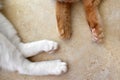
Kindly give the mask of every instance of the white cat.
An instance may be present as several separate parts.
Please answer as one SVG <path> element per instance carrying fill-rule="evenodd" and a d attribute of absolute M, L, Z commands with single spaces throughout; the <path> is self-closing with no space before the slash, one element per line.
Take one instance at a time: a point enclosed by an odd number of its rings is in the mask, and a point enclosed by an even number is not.
<path fill-rule="evenodd" d="M 62 73 L 67 71 L 66 63 L 65 62 L 61 62 L 61 60 L 44 61 L 40 62 L 32 62 L 26 59 L 28 57 L 34 56 L 35 55 L 39 53 L 44 51 L 47 52 L 52 52 L 58 48 L 58 44 L 55 42 L 47 40 L 43 40 L 30 43 L 24 43 L 20 42 L 20 39 L 17 34 L 15 29 L 14 29 L 12 24 L 6 19 L 2 13 L 0 13 L 0 68 L 5 69 L 11 71 L 16 71 L 21 74 L 30 75 L 60 75 Z"/>

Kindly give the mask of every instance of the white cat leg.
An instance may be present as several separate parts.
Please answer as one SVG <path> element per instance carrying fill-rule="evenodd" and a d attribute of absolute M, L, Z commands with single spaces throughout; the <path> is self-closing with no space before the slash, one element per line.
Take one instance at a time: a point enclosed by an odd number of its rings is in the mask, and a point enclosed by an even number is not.
<path fill-rule="evenodd" d="M 20 74 L 31 75 L 59 75 L 67 71 L 67 67 L 65 62 L 61 62 L 60 60 L 52 60 L 54 61 L 49 61 L 35 62 L 34 63 L 30 62 L 27 61 L 23 63 L 21 67 L 19 67 L 18 71 Z"/>
<path fill-rule="evenodd" d="M 12 71 L 17 71 L 22 74 L 31 75 L 58 75 L 62 73 L 62 72 L 66 72 L 67 70 L 66 64 L 65 62 L 61 62 L 60 60 L 47 61 L 37 62 L 31 62 L 24 58 L 22 54 L 20 52 L 6 37 L 0 33 L 0 67 L 4 69 L 6 69 Z M 31 44 L 30 46 L 33 46 L 36 47 L 35 49 L 32 50 L 32 51 L 36 50 L 35 51 L 37 50 L 36 48 L 38 48 L 39 46 L 41 49 L 42 50 L 47 51 L 52 50 L 57 48 L 57 46 L 53 46 L 55 47 L 52 46 L 54 44 L 58 45 L 56 43 L 49 41 L 43 40 L 42 42 L 40 41 L 32 43 Z M 41 46 L 38 45 L 38 47 L 37 47 L 36 46 L 37 46 L 37 42 L 39 44 L 41 44 Z M 32 49 L 33 47 L 30 47 L 29 49 L 31 48 Z M 51 45 L 52 47 L 51 49 Z M 39 51 L 40 51 L 39 49 L 38 52 Z"/>
<path fill-rule="evenodd" d="M 11 42 L 16 45 L 20 42 L 20 38 L 18 36 L 16 31 L 13 26 L 5 16 L 1 13 L 0 14 L 0 33 L 2 33 L 6 38 L 10 40 L 10 42 Z"/>
<path fill-rule="evenodd" d="M 20 51 L 22 52 L 25 57 L 30 57 L 35 55 L 39 53 L 44 51 L 45 52 L 49 52 L 50 53 L 55 51 L 56 49 L 57 51 L 58 46 L 59 45 L 55 42 L 47 40 L 40 40 L 42 41 L 38 41 L 24 44 L 25 43 L 21 43 L 19 46 Z"/>
<path fill-rule="evenodd" d="M 18 64 L 21 63 L 21 62 L 24 58 L 20 52 L 18 51 L 20 50 L 17 50 L 16 46 L 13 45 L 4 35 L 0 33 L 0 68 L 3 68 L 11 71 L 15 71 L 16 69 L 16 65 L 20 65 Z"/>

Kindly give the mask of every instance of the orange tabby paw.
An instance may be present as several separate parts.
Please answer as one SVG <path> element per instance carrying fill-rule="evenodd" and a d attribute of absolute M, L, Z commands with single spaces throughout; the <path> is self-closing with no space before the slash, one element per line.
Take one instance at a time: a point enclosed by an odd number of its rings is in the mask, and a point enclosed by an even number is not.
<path fill-rule="evenodd" d="M 60 35 L 62 39 L 70 39 L 72 33 L 69 27 L 67 29 L 63 29 L 60 31 Z"/>
<path fill-rule="evenodd" d="M 94 41 L 98 43 L 104 42 L 103 41 L 104 35 L 102 29 L 103 28 L 94 28 L 90 31 L 92 31 L 93 38 L 93 42 Z"/>

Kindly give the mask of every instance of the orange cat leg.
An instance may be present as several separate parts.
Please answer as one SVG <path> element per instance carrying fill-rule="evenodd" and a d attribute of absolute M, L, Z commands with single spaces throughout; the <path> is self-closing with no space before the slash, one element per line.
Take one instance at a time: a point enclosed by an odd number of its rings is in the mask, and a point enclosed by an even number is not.
<path fill-rule="evenodd" d="M 69 39 L 71 36 L 72 31 L 71 30 L 71 4 L 69 3 L 61 2 L 57 1 L 56 6 L 56 15 L 58 28 L 60 35 L 63 39 Z"/>
<path fill-rule="evenodd" d="M 80 1 L 78 0 L 57 0 L 63 2 L 67 2 L 72 3 L 73 2 Z"/>
<path fill-rule="evenodd" d="M 102 28 L 103 26 L 100 16 L 98 9 L 98 5 L 100 4 L 101 0 L 83 0 L 83 3 L 85 8 L 87 20 L 91 31 L 93 36 L 94 41 L 99 42 L 101 42 L 104 36 L 103 37 L 103 32 Z"/>

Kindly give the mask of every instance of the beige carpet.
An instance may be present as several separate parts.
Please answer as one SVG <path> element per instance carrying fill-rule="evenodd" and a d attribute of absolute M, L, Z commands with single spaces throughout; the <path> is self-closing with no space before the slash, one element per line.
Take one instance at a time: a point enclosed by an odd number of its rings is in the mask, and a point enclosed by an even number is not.
<path fill-rule="evenodd" d="M 16 73 L 13 73 L 1 71 L 0 74 L 0 80 L 120 80 L 120 0 L 103 0 L 103 1 L 100 7 L 100 10 L 104 24 L 104 32 L 106 37 L 105 38 L 104 44 L 99 45 L 92 42 L 91 40 L 91 36 L 88 25 L 85 19 L 85 15 L 84 10 L 82 4 L 82 2 L 77 3 L 73 5 L 72 18 L 72 22 L 73 34 L 71 39 L 67 41 L 64 41 L 59 38 L 59 35 L 57 29 L 55 15 L 55 4 L 54 0 L 7 0 L 5 1 L 4 12 L 5 14 L 8 18 L 14 25 L 17 30 L 18 30 L 19 34 L 24 42 L 28 42 L 33 41 L 44 39 L 50 39 L 58 42 L 60 46 L 60 49 L 54 54 L 49 55 L 51 54 L 44 53 L 36 56 L 37 57 L 32 58 L 32 60 L 37 61 L 44 60 L 59 59 L 59 58 L 68 63 L 69 70 L 67 73 L 60 76 L 28 76 L 20 75 Z"/>

